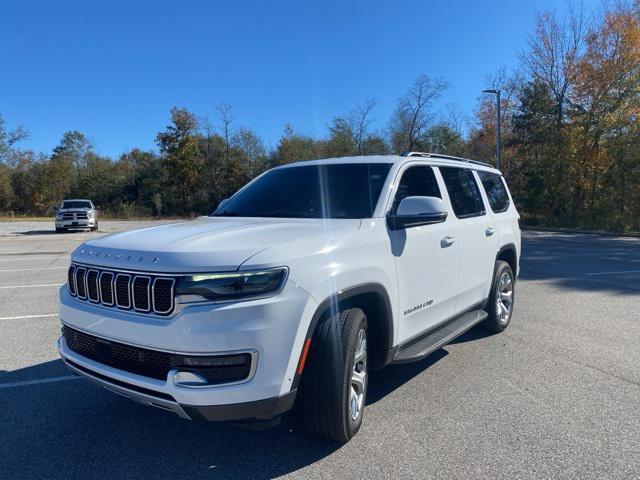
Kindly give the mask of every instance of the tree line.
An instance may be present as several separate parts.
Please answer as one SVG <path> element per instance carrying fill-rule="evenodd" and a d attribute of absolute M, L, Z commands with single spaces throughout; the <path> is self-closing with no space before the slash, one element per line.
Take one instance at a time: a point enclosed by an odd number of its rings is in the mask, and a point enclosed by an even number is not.
<path fill-rule="evenodd" d="M 436 111 L 436 102 L 449 86 L 449 82 L 422 74 L 398 100 L 394 112 L 383 129 L 374 129 L 376 99 L 365 100 L 351 111 L 330 120 L 325 136 L 316 139 L 287 125 L 275 147 L 269 148 L 251 128 L 237 124 L 230 103 L 217 104 L 213 121 L 177 106 L 170 111 L 170 124 L 156 135 L 156 152 L 133 148 L 114 160 L 96 153 L 88 139 L 79 131 L 67 131 L 49 155 L 19 148 L 29 132 L 22 127 L 8 130 L 0 116 L 0 212 L 6 215 L 49 215 L 63 198 L 91 198 L 107 216 L 190 216 L 210 213 L 222 198 L 226 198 L 252 178 L 273 166 L 318 158 L 425 151 L 429 151 L 495 162 L 495 97 L 481 97 L 471 119 L 452 107 Z M 640 231 L 640 1 L 607 4 L 590 17 L 572 3 L 562 13 L 546 12 L 539 14 L 516 69 L 501 71 L 487 80 L 487 87 L 502 90 L 502 168 L 525 222 L 545 225 Z"/>

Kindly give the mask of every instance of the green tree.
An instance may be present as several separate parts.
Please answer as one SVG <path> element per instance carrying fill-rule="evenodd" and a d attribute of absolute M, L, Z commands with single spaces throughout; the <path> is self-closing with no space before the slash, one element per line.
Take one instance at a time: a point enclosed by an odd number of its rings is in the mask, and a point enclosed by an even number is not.
<path fill-rule="evenodd" d="M 163 156 L 168 176 L 167 180 L 169 187 L 175 189 L 179 194 L 180 210 L 183 215 L 187 215 L 190 207 L 189 201 L 199 173 L 201 165 L 199 154 L 198 141 L 196 136 L 198 123 L 195 115 L 185 109 L 174 107 L 171 111 L 172 125 L 167 126 L 166 130 L 157 134 L 156 141 Z"/>
<path fill-rule="evenodd" d="M 332 124 L 329 127 L 329 137 L 323 142 L 322 151 L 322 156 L 329 157 L 338 157 L 351 156 L 357 154 L 357 146 L 354 131 L 351 124 L 347 118 L 339 117 L 334 117 Z"/>
<path fill-rule="evenodd" d="M 309 160 L 319 158 L 318 153 L 318 146 L 316 141 L 310 137 L 302 135 L 296 133 L 291 125 L 286 125 L 284 133 L 280 139 L 272 156 L 272 163 L 276 165 L 281 165 L 298 161 Z"/>

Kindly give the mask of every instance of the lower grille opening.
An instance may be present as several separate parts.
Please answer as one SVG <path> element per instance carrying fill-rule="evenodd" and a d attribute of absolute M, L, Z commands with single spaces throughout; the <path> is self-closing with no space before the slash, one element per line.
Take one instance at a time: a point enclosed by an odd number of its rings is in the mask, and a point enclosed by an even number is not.
<path fill-rule="evenodd" d="M 120 370 L 165 381 L 170 370 L 175 369 L 197 373 L 207 380 L 207 385 L 215 385 L 242 381 L 250 376 L 252 364 L 251 354 L 245 353 L 227 354 L 208 356 L 199 356 L 175 354 L 133 346 L 100 338 L 63 325 L 62 332 L 68 346 L 71 350 L 84 357 Z"/>

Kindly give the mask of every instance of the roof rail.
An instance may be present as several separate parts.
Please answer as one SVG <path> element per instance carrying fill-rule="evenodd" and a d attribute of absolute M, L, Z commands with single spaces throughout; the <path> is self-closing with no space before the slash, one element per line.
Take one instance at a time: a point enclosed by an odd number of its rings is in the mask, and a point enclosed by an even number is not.
<path fill-rule="evenodd" d="M 459 157 L 441 154 L 424 152 L 411 151 L 404 154 L 404 156 L 409 157 L 435 158 L 440 158 L 450 160 L 458 161 L 480 165 L 495 168 L 494 166 L 488 163 Z"/>

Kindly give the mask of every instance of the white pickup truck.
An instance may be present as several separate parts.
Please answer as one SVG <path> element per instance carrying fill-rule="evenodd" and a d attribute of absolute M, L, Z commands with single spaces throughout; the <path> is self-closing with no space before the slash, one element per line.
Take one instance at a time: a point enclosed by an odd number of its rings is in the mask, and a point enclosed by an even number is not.
<path fill-rule="evenodd" d="M 72 229 L 88 229 L 95 232 L 98 228 L 97 210 L 91 200 L 83 199 L 68 199 L 62 201 L 59 207 L 56 208 L 55 228 L 57 233 L 63 232 Z"/>
<path fill-rule="evenodd" d="M 183 418 L 219 421 L 267 421 L 278 418 L 298 401 L 309 433 L 345 443 L 359 430 L 363 417 L 370 370 L 394 363 L 418 361 L 478 323 L 497 333 L 507 327 L 512 316 L 520 253 L 519 216 L 501 173 L 485 163 L 440 155 L 415 152 L 402 156 L 370 156 L 291 163 L 265 172 L 221 204 L 213 214 L 191 221 L 125 232 L 87 241 L 73 252 L 66 285 L 60 289 L 60 316 L 63 326 L 57 348 L 68 367 L 104 387 L 139 402 L 174 412 Z"/>

